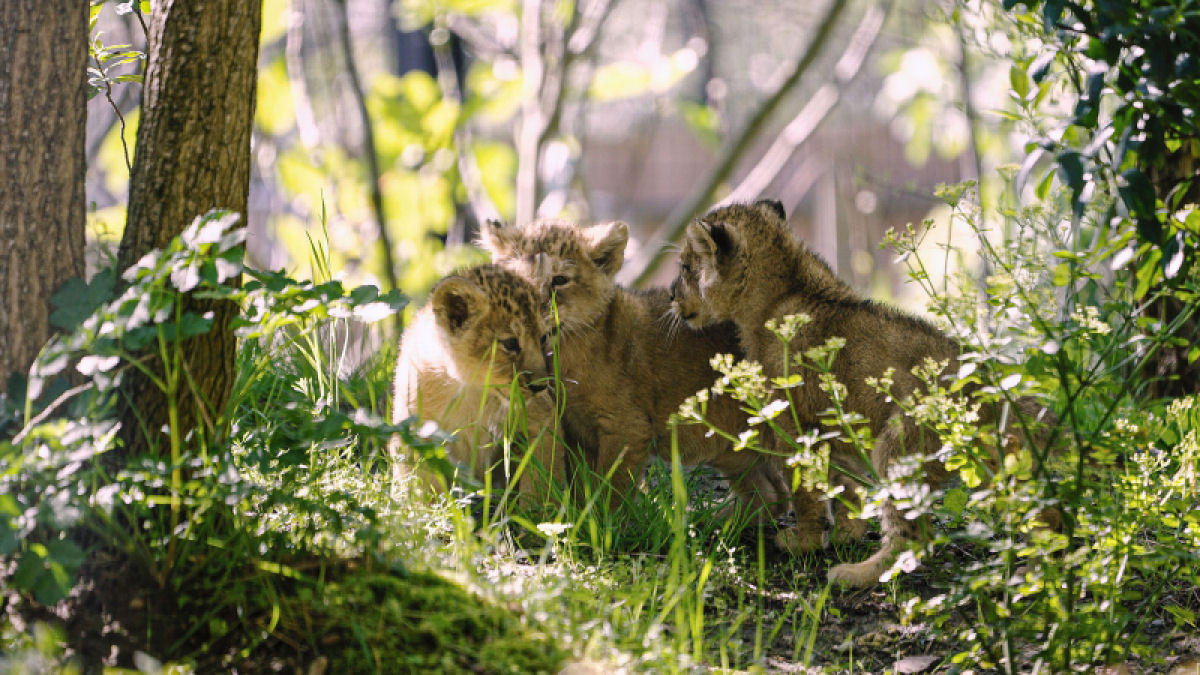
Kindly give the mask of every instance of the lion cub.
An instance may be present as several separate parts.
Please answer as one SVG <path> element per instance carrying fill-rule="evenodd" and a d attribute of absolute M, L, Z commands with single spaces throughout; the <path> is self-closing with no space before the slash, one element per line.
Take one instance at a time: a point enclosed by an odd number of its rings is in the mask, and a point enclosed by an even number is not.
<path fill-rule="evenodd" d="M 540 220 L 519 228 L 492 222 L 481 227 L 481 244 L 499 264 L 537 285 L 544 296 L 554 296 L 560 332 L 557 354 L 565 393 L 563 421 L 567 435 L 593 454 L 599 472 L 619 464 L 611 480 L 616 495 L 626 494 L 651 451 L 669 457 L 671 438 L 669 420 L 686 398 L 712 385 L 718 374 L 708 365 L 713 354 L 740 352 L 732 325 L 720 324 L 693 331 L 672 320 L 668 293 L 663 289 L 631 292 L 615 284 L 613 279 L 623 262 L 629 229 L 621 221 L 582 228 L 558 220 Z M 790 489 L 785 477 L 755 453 L 733 452 L 730 443 L 694 425 L 680 425 L 677 431 L 681 460 L 687 464 L 709 464 L 728 477 L 744 508 L 762 516 L 779 514 L 787 505 Z M 744 428 L 745 416 L 730 398 L 709 403 L 709 415 L 721 429 Z M 819 545 L 820 522 L 813 536 Z"/>
<path fill-rule="evenodd" d="M 536 290 L 521 278 L 495 265 L 481 265 L 444 278 L 433 287 L 428 303 L 418 311 L 403 334 L 394 379 L 392 422 L 397 423 L 411 416 L 434 421 L 443 429 L 456 435 L 446 448 L 451 460 L 468 467 L 480 481 L 500 459 L 492 440 L 501 437 L 513 419 L 511 394 L 514 390 L 523 395 L 530 446 L 536 445 L 533 457 L 557 476 L 562 476 L 562 461 L 557 461 L 553 451 L 554 403 L 547 388 L 549 375 L 543 348 L 547 325 Z M 519 483 L 523 493 L 533 488 L 533 467 L 527 467 Z"/>
<path fill-rule="evenodd" d="M 835 336 L 845 338 L 845 344 L 833 362 L 833 373 L 847 391 L 846 409 L 866 417 L 875 442 L 870 458 L 871 468 L 863 465 L 857 453 L 843 443 L 833 449 L 831 461 L 864 477 L 868 471 L 887 477 L 889 464 L 899 456 L 919 452 L 932 453 L 940 444 L 934 433 L 922 433 L 892 400 L 864 382 L 869 377 L 880 377 L 888 367 L 894 369 L 893 397 L 902 398 L 922 386 L 912 371 L 928 359 L 955 365 L 960 352 L 958 344 L 927 322 L 859 296 L 787 229 L 783 207 L 777 202 L 764 200 L 751 205 L 733 205 L 715 209 L 688 227 L 680 258 L 681 272 L 673 284 L 673 310 L 695 328 L 719 321 L 734 320 L 747 358 L 761 363 L 768 378 L 783 374 L 784 346 L 764 325 L 770 319 L 780 320 L 787 315 L 806 314 L 812 319 L 791 342 L 787 352 L 796 355 Z M 856 587 L 876 584 L 895 556 L 918 536 L 917 527 L 889 502 L 882 509 L 883 546 L 864 563 L 835 565 L 829 572 L 829 579 Z M 802 427 L 819 427 L 818 415 L 832 404 L 813 377 L 793 392 L 795 408 Z M 940 485 L 948 475 L 941 462 L 925 462 L 926 481 Z M 789 542 L 781 536 L 780 544 L 787 549 Z"/>

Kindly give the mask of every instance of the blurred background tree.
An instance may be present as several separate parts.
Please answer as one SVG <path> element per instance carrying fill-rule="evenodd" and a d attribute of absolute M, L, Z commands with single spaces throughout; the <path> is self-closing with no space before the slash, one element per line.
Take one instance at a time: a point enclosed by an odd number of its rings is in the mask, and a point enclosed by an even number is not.
<path fill-rule="evenodd" d="M 482 218 L 524 222 L 535 217 L 563 217 L 584 221 L 625 219 L 634 233 L 622 280 L 640 284 L 660 283 L 674 272 L 656 257 L 685 221 L 722 199 L 781 198 L 798 232 L 848 280 L 876 296 L 895 297 L 904 276 L 877 245 L 887 228 L 936 216 L 948 223 L 932 194 L 936 184 L 976 178 L 1021 155 L 1020 143 L 1005 136 L 1012 121 L 990 112 L 1005 105 L 1009 82 L 1003 33 L 990 34 L 987 2 L 971 20 L 948 22 L 940 4 L 836 0 L 815 4 L 740 0 L 582 0 L 573 3 L 536 0 L 264 0 L 247 251 L 252 265 L 305 274 L 314 242 L 328 242 L 332 270 L 349 281 L 398 288 L 418 298 L 441 274 L 483 257 L 468 244 Z M 111 97 L 95 97 L 89 106 L 89 224 L 93 240 L 114 239 L 122 218 L 139 83 L 115 83 Z M 108 2 L 96 30 L 108 43 L 138 46 L 145 37 L 129 2 Z"/>

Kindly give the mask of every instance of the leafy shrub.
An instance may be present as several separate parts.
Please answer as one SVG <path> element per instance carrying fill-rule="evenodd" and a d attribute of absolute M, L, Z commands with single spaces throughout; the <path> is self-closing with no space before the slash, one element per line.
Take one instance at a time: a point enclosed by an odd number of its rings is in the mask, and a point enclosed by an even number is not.
<path fill-rule="evenodd" d="M 177 635 L 162 626 L 156 634 L 162 654 L 171 655 L 196 646 L 260 639 L 262 612 L 269 613 L 276 583 L 293 577 L 288 564 L 299 558 L 332 554 L 355 556 L 377 551 L 381 505 L 389 505 L 387 458 L 377 451 L 393 433 L 417 450 L 435 448 L 441 436 L 418 437 L 407 422 L 395 426 L 381 422 L 381 397 L 369 396 L 372 408 L 364 408 L 342 382 L 336 360 L 314 359 L 325 343 L 318 334 L 352 318 L 374 321 L 394 313 L 404 304 L 397 292 L 382 296 L 371 286 L 346 291 L 339 282 L 297 282 L 279 273 L 243 269 L 241 246 L 244 235 L 233 216 L 215 211 L 197 219 L 182 235 L 123 273 L 121 287 L 113 298 L 114 275 L 109 272 L 67 288 L 57 296 L 55 319 L 65 332 L 47 344 L 30 374 L 19 433 L 0 444 L 0 561 L 14 564 L 5 584 L 46 606 L 65 599 L 89 558 L 92 572 L 115 554 L 134 576 L 172 597 L 174 611 L 206 618 Z M 176 368 L 157 380 L 168 406 L 175 406 L 186 379 L 177 369 L 189 337 L 211 329 L 211 317 L 191 312 L 184 295 L 233 301 L 244 309 L 234 326 L 241 339 L 234 396 L 215 427 L 230 430 L 224 439 L 168 427 L 160 453 L 132 457 L 113 473 L 101 460 L 115 446 L 118 424 L 113 415 L 123 375 L 132 369 L 146 370 L 139 356 L 149 350 Z M 346 483 L 349 466 L 355 466 L 357 483 Z M 80 381 L 66 376 L 69 366 L 84 378 Z M 236 588 L 224 587 L 229 578 L 242 578 Z M 377 488 L 362 489 L 375 472 Z M 247 283 L 232 283 L 245 273 Z"/>
<path fill-rule="evenodd" d="M 1194 621 L 1193 611 L 1177 601 L 1163 605 L 1171 594 L 1195 592 L 1200 517 L 1196 513 L 1197 421 L 1195 396 L 1163 402 L 1145 399 L 1151 375 L 1145 365 L 1159 347 L 1173 339 L 1172 326 L 1152 325 L 1140 313 L 1140 304 L 1195 291 L 1196 279 L 1184 279 L 1173 289 L 1148 283 L 1161 270 L 1155 257 L 1129 255 L 1135 232 L 1102 227 L 1108 202 L 1098 196 L 1076 228 L 1070 229 L 1071 195 L 1046 195 L 1030 207 L 1003 210 L 1002 235 L 990 230 L 970 199 L 973 183 L 942 190 L 956 221 L 974 231 L 991 274 L 983 284 L 964 273 L 947 285 L 933 279 L 919 254 L 930 227 L 891 234 L 889 241 L 927 296 L 938 324 L 965 344 L 963 355 L 944 380 L 945 364 L 929 364 L 914 371 L 925 383 L 924 390 L 894 401 L 927 433 L 937 433 L 942 446 L 934 456 L 907 459 L 887 475 L 856 476 L 863 487 L 863 518 L 875 514 L 883 499 L 891 499 L 910 519 L 927 513 L 943 524 L 920 550 L 899 557 L 888 576 L 910 572 L 949 544 L 972 557 L 936 583 L 944 587 L 930 598 L 913 597 L 905 604 L 909 620 L 923 622 L 961 646 L 950 662 L 957 668 L 981 667 L 1016 672 L 1034 668 L 1060 670 L 1157 656 L 1146 631 L 1150 616 L 1167 611 L 1175 622 Z M 820 426 L 782 435 L 798 483 L 839 496 L 831 478 L 829 443 L 837 438 L 867 456 L 873 443 L 861 417 L 844 406 L 844 389 L 830 373 L 841 342 L 837 337 L 822 347 L 790 356 L 794 370 L 768 381 L 758 364 L 719 356 L 712 363 L 722 376 L 714 388 L 688 401 L 680 412 L 684 421 L 707 424 L 703 409 L 710 394 L 731 393 L 752 417 L 749 430 L 718 430 L 744 451 L 762 451 L 762 436 L 781 433 L 778 418 L 794 413 L 792 391 L 810 378 L 829 396 L 830 408 L 820 415 Z M 1049 402 L 1060 418 L 1045 434 L 1022 440 L 1003 431 L 1031 425 L 1014 401 L 1027 395 Z M 941 490 L 922 486 L 924 461 L 938 461 L 957 478 Z M 785 346 L 806 326 L 806 316 L 767 325 Z M 1059 530 L 1039 526 L 1053 510 L 1062 516 Z M 978 414 L 984 405 L 1005 411 L 992 422 Z M 891 382 L 886 374 L 868 384 L 887 394 Z M 1005 447 L 1004 461 L 994 464 L 987 448 Z"/>

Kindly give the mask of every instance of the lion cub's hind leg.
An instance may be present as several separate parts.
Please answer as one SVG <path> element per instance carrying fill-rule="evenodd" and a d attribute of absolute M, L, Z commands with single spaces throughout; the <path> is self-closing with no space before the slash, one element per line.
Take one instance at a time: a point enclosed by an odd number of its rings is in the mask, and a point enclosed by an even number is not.
<path fill-rule="evenodd" d="M 906 519 L 902 513 L 889 501 L 884 504 L 881 522 L 884 535 L 882 546 L 866 560 L 858 563 L 845 563 L 837 565 L 830 569 L 828 576 L 830 581 L 852 587 L 860 588 L 872 586 L 880 582 L 882 576 L 891 566 L 899 554 L 908 549 L 912 542 L 919 538 L 919 530 L 915 523 Z"/>
<path fill-rule="evenodd" d="M 834 566 L 827 575 L 830 581 L 853 587 L 866 587 L 879 583 L 881 577 L 900 553 L 908 549 L 912 543 L 919 540 L 921 519 L 911 521 L 889 500 L 882 505 L 881 524 L 883 539 L 881 547 L 866 560 L 858 563 L 845 563 Z M 915 443 L 919 437 L 916 428 L 901 412 L 896 412 L 888 421 L 876 439 L 871 461 L 878 476 L 887 476 L 891 460 L 905 453 L 906 438 Z"/>

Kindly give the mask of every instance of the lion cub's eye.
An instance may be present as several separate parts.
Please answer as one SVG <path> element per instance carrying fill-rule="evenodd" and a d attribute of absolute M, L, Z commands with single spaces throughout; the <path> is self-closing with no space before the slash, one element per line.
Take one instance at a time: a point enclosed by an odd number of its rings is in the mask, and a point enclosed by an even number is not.
<path fill-rule="evenodd" d="M 691 275 L 692 268 L 690 264 L 684 263 L 681 266 L 681 270 L 682 274 L 687 275 Z"/>
<path fill-rule="evenodd" d="M 520 352 L 520 346 L 519 341 L 516 337 L 500 340 L 498 341 L 501 347 L 506 351 L 512 354 L 516 354 Z"/>
<path fill-rule="evenodd" d="M 551 287 L 559 287 L 564 286 L 570 282 L 570 278 L 564 275 L 555 275 L 551 281 Z"/>

